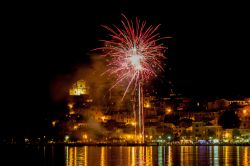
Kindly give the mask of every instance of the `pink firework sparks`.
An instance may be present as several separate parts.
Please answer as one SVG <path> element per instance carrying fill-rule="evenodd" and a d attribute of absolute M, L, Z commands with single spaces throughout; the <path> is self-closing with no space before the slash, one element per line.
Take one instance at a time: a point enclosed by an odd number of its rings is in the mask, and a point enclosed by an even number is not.
<path fill-rule="evenodd" d="M 123 15 L 124 20 L 121 21 L 122 25 L 121 28 L 115 25 L 114 24 L 112 28 L 107 26 L 102 26 L 110 32 L 108 36 L 112 37 L 108 40 L 101 40 L 104 44 L 104 46 L 96 49 L 97 50 L 102 50 L 102 55 L 107 57 L 108 69 L 105 73 L 108 73 L 116 76 L 116 80 L 114 84 L 111 89 L 118 85 L 118 84 L 122 82 L 127 81 L 128 84 L 124 93 L 124 97 L 129 89 L 133 84 L 135 89 L 139 82 L 143 81 L 147 82 L 154 77 L 157 77 L 157 74 L 161 71 L 163 71 L 162 62 L 165 57 L 163 53 L 167 47 L 157 44 L 161 40 L 169 37 L 159 37 L 159 33 L 157 31 L 160 25 L 154 26 L 151 25 L 147 27 L 145 21 L 141 22 L 136 17 L 135 23 L 131 20 L 129 20 Z"/>

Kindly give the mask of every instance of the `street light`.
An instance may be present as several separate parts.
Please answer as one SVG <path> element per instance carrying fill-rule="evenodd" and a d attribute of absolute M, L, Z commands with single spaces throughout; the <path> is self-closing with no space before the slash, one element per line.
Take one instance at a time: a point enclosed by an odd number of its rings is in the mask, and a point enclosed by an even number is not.
<path fill-rule="evenodd" d="M 65 138 L 66 143 L 69 139 L 69 136 L 67 134 L 65 137 Z"/>
<path fill-rule="evenodd" d="M 172 110 L 171 108 L 166 108 L 166 113 L 169 114 L 173 111 Z"/>
<path fill-rule="evenodd" d="M 243 114 L 246 114 L 247 112 L 248 111 L 244 109 L 243 112 Z"/>

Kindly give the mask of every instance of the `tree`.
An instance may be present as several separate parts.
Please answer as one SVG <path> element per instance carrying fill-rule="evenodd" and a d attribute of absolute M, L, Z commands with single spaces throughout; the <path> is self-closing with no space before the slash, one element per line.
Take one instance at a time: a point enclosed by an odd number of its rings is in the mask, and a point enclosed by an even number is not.
<path fill-rule="evenodd" d="M 170 141 L 174 139 L 175 138 L 174 134 L 172 130 L 169 130 L 164 134 L 163 138 L 168 141 Z"/>
<path fill-rule="evenodd" d="M 238 116 L 235 112 L 236 111 L 230 110 L 228 111 L 224 111 L 219 118 L 218 122 L 220 126 L 221 125 L 224 129 L 233 128 L 238 128 L 240 126 L 240 122 L 241 122 Z"/>
<path fill-rule="evenodd" d="M 184 137 L 186 139 L 190 139 L 190 138 L 192 135 L 193 134 L 189 131 L 185 130 L 181 133 L 181 137 Z"/>
<path fill-rule="evenodd" d="M 180 116 L 178 115 L 173 114 L 171 115 L 166 115 L 164 118 L 164 122 L 167 123 L 173 123 L 175 125 L 179 124 L 179 122 Z"/>
<path fill-rule="evenodd" d="M 193 120 L 188 118 L 184 118 L 179 121 L 179 126 L 182 127 L 187 128 L 191 126 L 192 126 L 192 124 Z"/>

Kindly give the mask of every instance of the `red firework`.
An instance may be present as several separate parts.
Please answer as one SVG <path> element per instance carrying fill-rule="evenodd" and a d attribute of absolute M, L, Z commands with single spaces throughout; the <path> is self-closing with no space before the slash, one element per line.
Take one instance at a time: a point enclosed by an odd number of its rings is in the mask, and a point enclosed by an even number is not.
<path fill-rule="evenodd" d="M 143 81 L 147 82 L 152 78 L 157 76 L 158 72 L 163 71 L 163 60 L 165 57 L 163 53 L 167 48 L 157 43 L 161 40 L 169 37 L 160 37 L 157 31 L 160 25 L 155 26 L 149 25 L 151 26 L 146 27 L 146 21 L 141 21 L 136 18 L 135 22 L 134 24 L 132 20 L 128 20 L 125 15 L 122 15 L 124 19 L 121 21 L 122 25 L 121 28 L 115 25 L 112 27 L 106 26 L 102 26 L 109 31 L 109 36 L 112 37 L 108 40 L 101 40 L 104 44 L 104 46 L 96 49 L 97 50 L 102 50 L 101 55 L 107 57 L 108 67 L 106 73 L 116 76 L 116 80 L 114 84 L 111 89 L 123 81 L 127 81 L 128 84 L 124 94 L 124 96 L 132 85 L 136 88 L 139 82 Z"/>

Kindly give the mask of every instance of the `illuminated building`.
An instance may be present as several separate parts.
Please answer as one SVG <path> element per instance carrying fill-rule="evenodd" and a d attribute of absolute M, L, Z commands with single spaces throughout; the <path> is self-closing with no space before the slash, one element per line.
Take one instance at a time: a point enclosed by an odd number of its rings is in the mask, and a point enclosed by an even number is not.
<path fill-rule="evenodd" d="M 236 103 L 241 106 L 243 106 L 247 105 L 247 102 L 244 100 L 230 100 L 228 101 L 229 105 L 235 103 Z"/>
<path fill-rule="evenodd" d="M 208 105 L 208 110 L 219 110 L 227 108 L 229 105 L 229 101 L 224 99 L 218 99 L 220 100 L 210 101 L 209 101 L 207 105 Z"/>
<path fill-rule="evenodd" d="M 208 104 L 208 110 L 220 110 L 228 108 L 230 105 L 235 104 L 239 105 L 240 106 L 245 106 L 249 104 L 249 102 L 250 104 L 249 99 L 232 99 L 228 100 L 224 99 L 217 99 L 219 100 L 209 101 Z"/>
<path fill-rule="evenodd" d="M 192 127 L 193 131 L 192 129 L 193 136 L 194 138 L 203 139 L 205 135 L 205 123 L 203 122 L 194 122 L 192 123 Z"/>
<path fill-rule="evenodd" d="M 205 133 L 206 139 L 211 139 L 209 138 L 216 139 L 221 139 L 223 134 L 223 130 L 221 126 L 205 126 Z"/>
<path fill-rule="evenodd" d="M 71 115 L 72 114 L 76 114 L 84 108 L 89 108 L 93 100 L 90 96 L 89 93 L 89 88 L 86 82 L 87 81 L 81 80 L 76 81 L 78 82 L 73 83 L 71 88 L 69 90 L 68 103 L 68 107 Z"/>
<path fill-rule="evenodd" d="M 73 84 L 71 88 L 69 90 L 69 95 L 74 96 L 86 95 L 89 94 L 89 87 L 87 86 L 85 81 L 83 80 L 78 80 L 77 82 Z"/>
<path fill-rule="evenodd" d="M 226 139 L 231 140 L 233 137 L 233 129 L 225 129 L 223 133 L 223 138 Z"/>
<path fill-rule="evenodd" d="M 221 126 L 206 126 L 204 122 L 193 122 L 192 124 L 192 128 L 193 138 L 204 139 L 209 139 L 211 138 L 216 139 L 214 138 L 218 139 L 221 139 L 223 135 L 223 130 Z"/>

